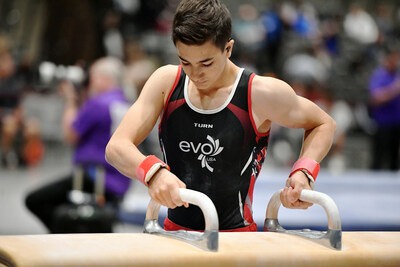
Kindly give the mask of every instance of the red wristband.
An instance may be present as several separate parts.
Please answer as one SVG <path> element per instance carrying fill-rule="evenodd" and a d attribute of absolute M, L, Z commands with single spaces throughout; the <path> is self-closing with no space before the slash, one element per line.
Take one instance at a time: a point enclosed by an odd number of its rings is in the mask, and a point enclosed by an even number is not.
<path fill-rule="evenodd" d="M 307 158 L 302 158 L 298 160 L 297 160 L 293 166 L 291 172 L 289 176 L 290 177 L 296 172 L 300 170 L 304 170 L 305 171 L 312 177 L 314 183 L 318 175 L 320 168 L 320 167 L 319 163 L 311 159 Z"/>
<path fill-rule="evenodd" d="M 148 183 L 156 172 L 161 168 L 165 168 L 169 170 L 170 172 L 170 167 L 165 163 L 153 155 L 151 155 L 146 157 L 143 161 L 138 167 L 136 171 L 136 178 L 145 185 L 148 186 Z"/>

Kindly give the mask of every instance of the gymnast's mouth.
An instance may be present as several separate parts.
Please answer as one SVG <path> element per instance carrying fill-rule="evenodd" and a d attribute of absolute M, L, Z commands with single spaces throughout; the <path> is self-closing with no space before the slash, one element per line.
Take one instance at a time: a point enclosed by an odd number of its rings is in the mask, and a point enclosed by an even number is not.
<path fill-rule="evenodd" d="M 205 85 L 207 81 L 193 81 L 196 86 L 199 87 L 204 86 Z"/>

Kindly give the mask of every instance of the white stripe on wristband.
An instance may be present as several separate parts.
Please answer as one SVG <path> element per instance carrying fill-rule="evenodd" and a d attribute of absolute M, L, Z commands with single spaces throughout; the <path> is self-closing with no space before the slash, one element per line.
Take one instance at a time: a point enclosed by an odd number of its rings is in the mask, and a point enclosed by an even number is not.
<path fill-rule="evenodd" d="M 310 186 L 313 190 L 314 188 L 314 183 L 318 175 L 320 168 L 320 167 L 319 163 L 311 159 L 307 158 L 302 158 L 298 160 L 297 160 L 293 166 L 291 172 L 289 176 L 290 178 L 295 172 L 300 171 L 302 171 L 307 177 L 310 181 Z"/>
<path fill-rule="evenodd" d="M 165 163 L 153 155 L 151 155 L 146 157 L 143 161 L 138 167 L 136 171 L 136 178 L 146 186 L 148 186 L 149 183 L 151 179 L 160 168 L 165 168 L 169 170 L 170 172 L 170 167 Z"/>

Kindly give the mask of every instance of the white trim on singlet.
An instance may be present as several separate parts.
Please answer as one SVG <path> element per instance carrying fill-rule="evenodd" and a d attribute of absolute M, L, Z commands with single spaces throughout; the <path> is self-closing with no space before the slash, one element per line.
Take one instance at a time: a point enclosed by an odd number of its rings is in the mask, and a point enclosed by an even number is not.
<path fill-rule="evenodd" d="M 184 95 L 186 102 L 190 108 L 196 112 L 203 114 L 214 114 L 219 112 L 225 108 L 231 101 L 236 91 L 238 83 L 239 83 L 241 77 L 244 70 L 244 68 L 240 68 L 239 72 L 237 76 L 234 84 L 228 98 L 227 99 L 224 104 L 217 108 L 212 110 L 206 110 L 200 109 L 195 106 L 190 102 L 188 92 L 189 77 L 186 75 L 185 79 L 184 90 Z"/>
<path fill-rule="evenodd" d="M 253 159 L 253 153 L 252 150 L 249 158 L 247 162 L 241 172 L 241 177 L 245 171 L 252 161 Z"/>

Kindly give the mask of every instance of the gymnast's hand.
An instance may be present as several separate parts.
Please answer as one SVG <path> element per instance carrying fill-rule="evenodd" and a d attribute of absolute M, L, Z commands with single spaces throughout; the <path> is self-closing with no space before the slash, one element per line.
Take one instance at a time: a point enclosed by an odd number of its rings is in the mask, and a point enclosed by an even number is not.
<path fill-rule="evenodd" d="M 178 178 L 172 173 L 166 169 L 162 168 L 153 176 L 149 183 L 149 193 L 152 199 L 153 199 L 160 204 L 169 208 L 173 209 L 179 206 L 183 206 L 188 207 L 188 203 L 181 200 L 179 193 L 179 188 L 186 188 L 186 185 Z"/>
<path fill-rule="evenodd" d="M 314 204 L 306 202 L 299 200 L 300 194 L 303 189 L 312 190 L 309 184 L 309 180 L 306 176 L 302 171 L 298 171 L 287 179 L 285 188 L 283 190 L 280 195 L 281 202 L 284 207 L 292 209 L 306 209 Z"/>

